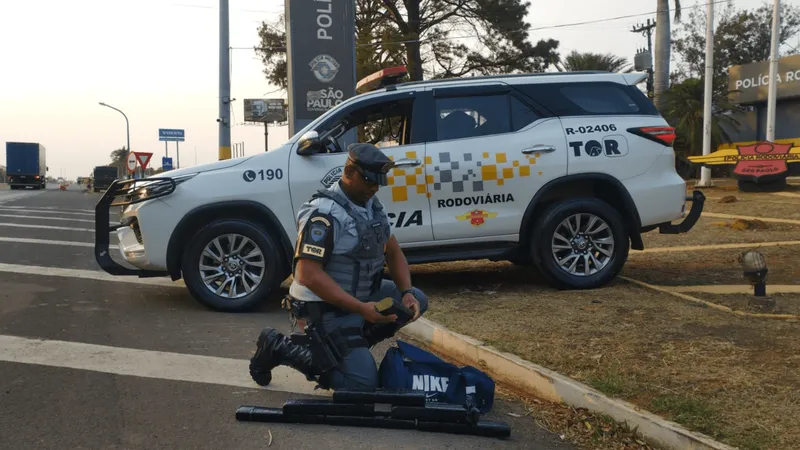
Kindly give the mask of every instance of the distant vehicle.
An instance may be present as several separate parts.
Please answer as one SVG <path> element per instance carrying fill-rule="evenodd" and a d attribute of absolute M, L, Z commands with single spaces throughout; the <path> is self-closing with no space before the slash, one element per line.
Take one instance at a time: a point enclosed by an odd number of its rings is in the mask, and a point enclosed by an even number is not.
<path fill-rule="evenodd" d="M 38 143 L 10 142 L 6 142 L 6 168 L 8 183 L 11 189 L 23 189 L 30 187 L 37 190 L 46 188 L 46 174 L 48 169 L 46 165 L 46 150 L 44 146 Z"/>
<path fill-rule="evenodd" d="M 93 173 L 93 183 L 92 188 L 93 192 L 105 191 L 118 177 L 118 173 L 117 168 L 108 166 L 95 166 Z"/>

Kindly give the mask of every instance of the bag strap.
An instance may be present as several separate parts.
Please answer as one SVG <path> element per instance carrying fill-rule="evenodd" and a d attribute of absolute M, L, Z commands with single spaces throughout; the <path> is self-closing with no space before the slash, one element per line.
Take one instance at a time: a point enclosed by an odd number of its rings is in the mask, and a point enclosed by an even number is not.
<path fill-rule="evenodd" d="M 415 362 L 432 364 L 445 364 L 450 365 L 433 354 L 403 341 L 397 340 L 398 349 L 403 356 L 408 358 Z"/>

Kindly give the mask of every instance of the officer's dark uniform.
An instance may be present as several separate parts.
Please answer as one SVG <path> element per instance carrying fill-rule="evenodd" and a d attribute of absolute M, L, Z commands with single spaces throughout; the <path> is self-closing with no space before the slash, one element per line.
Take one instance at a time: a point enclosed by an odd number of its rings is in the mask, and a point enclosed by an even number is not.
<path fill-rule="evenodd" d="M 317 192 L 298 211 L 298 236 L 294 260 L 306 258 L 322 262 L 324 271 L 345 291 L 364 302 L 378 301 L 388 296 L 400 302 L 403 295 L 393 281 L 383 279 L 385 258 L 384 246 L 392 234 L 387 215 L 381 202 L 374 195 L 363 207 L 350 201 L 338 182 L 328 189 Z M 333 369 L 322 374 L 313 362 L 314 358 L 307 349 L 295 345 L 286 338 L 279 338 L 276 331 L 268 329 L 262 331 L 257 352 L 251 361 L 251 375 L 260 384 L 268 384 L 269 378 L 264 375 L 278 364 L 287 364 L 303 372 L 310 379 L 316 379 L 316 375 L 321 375 L 320 386 L 334 388 L 378 388 L 378 377 L 376 363 L 369 350 L 372 345 L 395 334 L 400 324 L 374 324 L 366 322 L 362 316 L 342 310 L 327 302 L 294 279 L 287 300 L 294 305 L 293 312 L 311 325 L 321 325 L 323 335 L 333 333 L 344 356 Z M 349 159 L 361 168 L 367 180 L 383 186 L 387 185 L 387 173 L 391 166 L 391 160 L 376 147 L 369 144 L 354 144 L 350 146 Z M 427 310 L 428 300 L 421 290 L 412 287 L 411 292 L 419 302 L 421 314 Z M 292 354 L 300 358 L 286 358 L 283 353 Z M 286 345 L 269 344 L 277 341 Z M 297 359 L 304 361 L 298 364 Z"/>

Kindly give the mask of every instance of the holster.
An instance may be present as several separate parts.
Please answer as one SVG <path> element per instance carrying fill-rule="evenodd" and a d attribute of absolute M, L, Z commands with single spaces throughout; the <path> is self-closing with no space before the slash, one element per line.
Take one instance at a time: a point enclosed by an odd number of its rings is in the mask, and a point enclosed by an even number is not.
<path fill-rule="evenodd" d="M 349 314 L 332 305 L 321 302 L 304 302 L 287 295 L 282 302 L 283 307 L 289 310 L 295 319 L 301 319 L 306 320 L 306 325 L 302 333 L 296 332 L 290 335 L 291 340 L 298 345 L 306 346 L 312 353 L 315 365 L 322 372 L 330 371 L 340 363 L 352 348 L 367 347 L 369 342 L 362 336 L 362 329 L 355 327 L 327 330 L 323 325 L 323 314 L 331 312 L 343 315 Z"/>

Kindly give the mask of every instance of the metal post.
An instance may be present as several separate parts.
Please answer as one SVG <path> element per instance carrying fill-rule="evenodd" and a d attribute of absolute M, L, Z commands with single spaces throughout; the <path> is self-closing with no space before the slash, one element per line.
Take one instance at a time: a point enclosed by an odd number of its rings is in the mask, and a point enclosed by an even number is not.
<path fill-rule="evenodd" d="M 265 152 L 267 152 L 269 148 L 268 141 L 268 124 L 265 120 L 264 124 L 265 136 Z"/>
<path fill-rule="evenodd" d="M 176 168 L 179 169 L 180 167 L 179 147 L 179 141 L 176 141 Z"/>
<path fill-rule="evenodd" d="M 219 35 L 219 147 L 219 160 L 231 159 L 230 124 L 230 85 L 229 72 L 230 68 L 229 31 L 229 4 L 228 0 L 220 0 Z"/>
<path fill-rule="evenodd" d="M 113 109 L 117 111 L 122 114 L 125 119 L 126 123 L 127 148 L 127 152 L 129 153 L 131 152 L 130 139 L 129 125 L 129 121 L 125 113 L 118 109 L 103 102 L 99 102 L 100 105 L 103 106 Z M 130 174 L 129 177 L 130 179 Z"/>
<path fill-rule="evenodd" d="M 770 60 L 767 112 L 766 140 L 772 142 L 775 140 L 775 124 L 777 87 L 778 57 L 779 26 L 780 22 L 780 0 L 774 0 L 772 28 L 770 55 Z"/>
<path fill-rule="evenodd" d="M 713 92 L 713 81 L 714 27 L 714 0 L 708 0 L 707 5 L 706 47 L 705 62 L 704 99 L 703 128 L 703 155 L 709 155 L 711 152 L 711 140 Z M 698 187 L 708 187 L 713 185 L 711 178 L 711 170 L 706 167 L 701 167 L 701 175 L 700 180 L 697 184 Z"/>
<path fill-rule="evenodd" d="M 168 157 L 168 141 L 165 141 L 165 157 Z"/>

